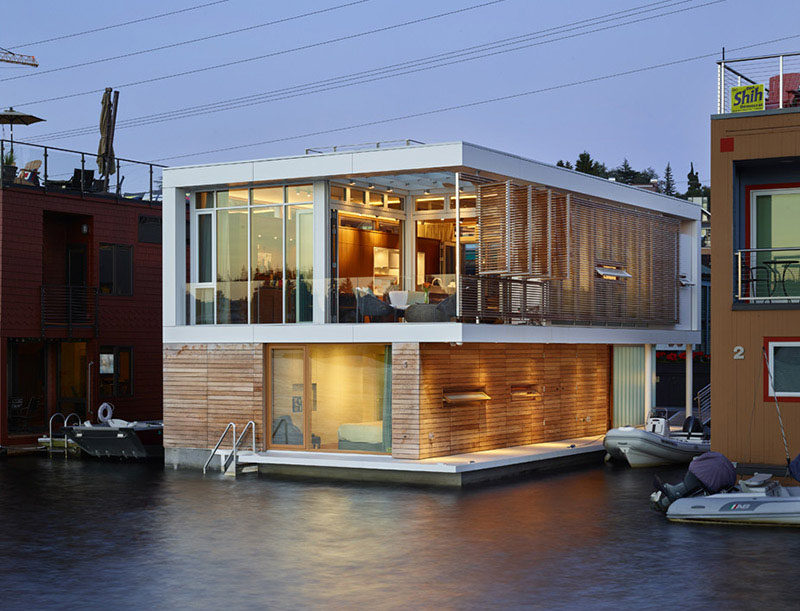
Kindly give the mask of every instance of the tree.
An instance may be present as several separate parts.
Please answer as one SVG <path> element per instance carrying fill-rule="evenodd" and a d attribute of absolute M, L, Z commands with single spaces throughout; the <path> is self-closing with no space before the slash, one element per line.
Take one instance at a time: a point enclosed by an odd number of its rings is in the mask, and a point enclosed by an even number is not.
<path fill-rule="evenodd" d="M 563 167 L 569 169 L 573 169 L 573 164 L 569 161 L 558 160 L 556 164 L 557 167 Z"/>
<path fill-rule="evenodd" d="M 608 171 L 605 165 L 597 161 L 592 159 L 590 154 L 586 151 L 585 151 L 579 155 L 575 165 L 575 170 L 585 173 L 597 176 L 604 177 L 608 177 Z"/>
<path fill-rule="evenodd" d="M 690 165 L 690 170 L 687 175 L 688 181 L 688 187 L 685 196 L 686 198 L 695 197 L 702 197 L 704 194 L 704 189 L 701 184 L 698 173 L 694 171 L 693 162 Z"/>
<path fill-rule="evenodd" d="M 665 195 L 674 196 L 676 195 L 675 183 L 670 163 L 668 162 L 665 169 L 664 174 L 663 188 L 662 191 Z"/>
<path fill-rule="evenodd" d="M 618 182 L 629 184 L 634 184 L 636 181 L 638 172 L 632 168 L 632 167 L 626 157 L 622 164 L 609 172 L 609 176 L 613 177 Z"/>

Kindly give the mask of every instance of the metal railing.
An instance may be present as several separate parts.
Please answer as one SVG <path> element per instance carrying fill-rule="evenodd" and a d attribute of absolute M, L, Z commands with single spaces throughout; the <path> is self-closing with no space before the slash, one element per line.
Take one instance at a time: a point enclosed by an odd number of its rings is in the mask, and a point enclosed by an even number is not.
<path fill-rule="evenodd" d="M 232 463 L 235 470 L 238 460 L 238 450 L 249 429 L 252 434 L 252 452 L 256 453 L 256 426 L 253 420 L 247 422 L 240 436 L 236 436 L 236 424 L 233 422 L 229 422 L 210 454 L 203 467 L 203 472 L 205 475 L 209 466 L 227 435 L 230 430 L 232 433 L 232 440 L 231 453 L 221 460 L 220 464 L 222 473 L 226 473 Z"/>
<path fill-rule="evenodd" d="M 730 59 L 717 60 L 717 113 L 738 112 L 732 103 L 731 88 L 751 85 L 763 85 L 763 109 L 779 109 L 800 106 L 800 52 L 788 53 Z"/>
<path fill-rule="evenodd" d="M 48 454 L 51 455 L 56 449 L 54 446 L 53 424 L 57 418 L 61 418 L 63 422 L 62 428 L 68 427 L 70 419 L 74 418 L 77 420 L 77 424 L 80 425 L 80 418 L 78 414 L 74 412 L 71 413 L 65 417 L 62 412 L 56 412 L 50 417 L 48 425 Z M 69 444 L 69 440 L 65 432 L 63 436 L 64 442 L 64 446 L 63 451 L 65 455 L 65 459 L 68 458 Z"/>
<path fill-rule="evenodd" d="M 711 418 L 711 398 L 710 383 L 701 389 L 700 389 L 695 397 L 696 411 L 695 415 L 705 426 Z"/>
<path fill-rule="evenodd" d="M 755 303 L 777 303 L 800 302 L 800 247 L 759 248 L 741 249 L 734 252 L 735 281 L 734 288 L 734 296 L 737 301 Z"/>
<path fill-rule="evenodd" d="M 0 188 L 23 188 L 74 196 L 112 199 L 118 201 L 140 202 L 152 205 L 160 205 L 162 197 L 161 181 L 162 170 L 165 166 L 115 157 L 110 174 L 100 173 L 97 154 L 15 141 L 0 140 L 0 163 L 2 170 L 0 177 Z"/>
<path fill-rule="evenodd" d="M 41 290 L 41 319 L 42 335 L 49 329 L 55 329 L 66 330 L 70 336 L 74 329 L 93 329 L 96 336 L 98 328 L 99 293 L 97 287 L 48 285 L 42 285 Z"/>

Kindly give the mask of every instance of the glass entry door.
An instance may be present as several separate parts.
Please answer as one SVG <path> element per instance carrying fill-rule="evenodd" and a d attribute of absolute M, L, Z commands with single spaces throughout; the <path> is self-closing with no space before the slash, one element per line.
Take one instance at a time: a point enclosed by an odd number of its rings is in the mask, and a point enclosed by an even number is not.
<path fill-rule="evenodd" d="M 307 406 L 306 377 L 306 347 L 270 347 L 269 352 L 270 370 L 270 395 L 268 407 L 270 432 L 270 446 L 287 447 L 301 450 L 305 446 L 307 424 L 306 419 Z"/>

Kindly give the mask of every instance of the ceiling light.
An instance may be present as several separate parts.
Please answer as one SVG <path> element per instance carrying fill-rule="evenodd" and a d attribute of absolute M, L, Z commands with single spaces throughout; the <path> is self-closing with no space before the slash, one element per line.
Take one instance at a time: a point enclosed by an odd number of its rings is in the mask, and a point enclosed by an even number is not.
<path fill-rule="evenodd" d="M 393 188 L 392 187 L 388 187 L 386 191 L 390 193 L 393 192 Z"/>
<path fill-rule="evenodd" d="M 427 195 L 431 194 L 430 193 L 430 190 L 426 189 L 425 191 L 424 189 L 424 194 Z"/>
<path fill-rule="evenodd" d="M 354 180 L 349 180 L 348 184 L 351 186 L 352 186 L 356 184 Z"/>
<path fill-rule="evenodd" d="M 370 189 L 374 189 L 374 184 L 369 184 L 368 187 Z"/>

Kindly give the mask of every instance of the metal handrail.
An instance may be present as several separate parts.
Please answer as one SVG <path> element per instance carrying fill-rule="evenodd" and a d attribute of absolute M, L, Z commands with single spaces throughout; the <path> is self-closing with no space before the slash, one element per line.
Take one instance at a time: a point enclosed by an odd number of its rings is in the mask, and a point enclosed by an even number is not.
<path fill-rule="evenodd" d="M 737 249 L 734 253 L 736 272 L 734 297 L 737 301 L 750 302 L 756 301 L 760 302 L 765 301 L 773 302 L 780 301 L 790 301 L 795 302 L 800 300 L 800 294 L 788 294 L 786 284 L 789 267 L 793 267 L 794 263 L 787 263 L 781 272 L 768 265 L 753 264 L 753 257 L 748 256 L 759 253 L 775 253 L 794 252 L 800 254 L 800 247 L 774 247 L 772 248 L 753 248 Z M 767 294 L 759 295 L 757 290 L 758 282 L 768 282 Z M 765 278 L 752 277 L 752 272 L 764 268 Z M 775 256 L 774 260 L 780 262 L 781 259 L 792 260 L 787 256 Z M 775 290 L 779 288 L 783 291 L 783 295 L 775 294 Z"/>
<path fill-rule="evenodd" d="M 233 452 L 225 459 L 222 471 L 226 473 L 232 461 L 234 464 L 234 468 L 236 468 L 237 454 L 238 449 L 249 428 L 252 433 L 252 451 L 256 453 L 256 426 L 253 420 L 247 422 L 240 436 L 236 440 L 233 447 Z"/>
<path fill-rule="evenodd" d="M 205 463 L 202 470 L 205 475 L 207 468 L 226 436 L 229 430 L 232 430 L 233 455 L 235 456 L 236 452 L 236 426 L 234 422 L 229 422 Z"/>
<path fill-rule="evenodd" d="M 695 399 L 697 406 L 697 416 L 704 425 L 710 418 L 711 395 L 710 392 L 710 384 L 709 384 L 699 390 L 695 397 Z"/>
<path fill-rule="evenodd" d="M 53 446 L 53 423 L 56 418 L 59 417 L 65 422 L 64 426 L 66 426 L 66 420 L 65 416 L 60 412 L 56 412 L 50 417 L 49 422 L 48 428 L 49 438 L 49 453 L 52 453 L 54 449 Z M 66 441 L 65 443 L 65 454 L 66 452 Z"/>
<path fill-rule="evenodd" d="M 68 426 L 69 420 L 74 416 L 77 420 L 77 424 L 80 425 L 81 423 L 80 416 L 76 412 L 72 412 L 65 418 L 64 427 Z"/>

